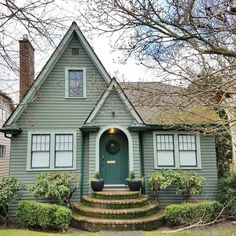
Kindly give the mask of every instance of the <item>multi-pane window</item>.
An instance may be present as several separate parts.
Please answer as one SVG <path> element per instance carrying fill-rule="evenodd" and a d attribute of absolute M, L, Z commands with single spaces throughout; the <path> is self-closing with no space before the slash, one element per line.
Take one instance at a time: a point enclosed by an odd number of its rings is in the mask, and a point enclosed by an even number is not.
<path fill-rule="evenodd" d="M 173 135 L 158 135 L 156 136 L 157 146 L 157 162 L 158 166 L 174 166 L 174 142 Z"/>
<path fill-rule="evenodd" d="M 68 84 L 69 82 L 68 89 L 69 90 L 68 93 L 69 97 L 84 97 L 84 74 L 83 70 L 68 70 Z"/>
<path fill-rule="evenodd" d="M 190 135 L 182 134 L 178 136 L 179 150 L 180 167 L 181 166 L 197 166 L 197 162 L 196 153 L 197 149 L 196 148 L 196 139 L 195 135 Z"/>
<path fill-rule="evenodd" d="M 198 135 L 183 133 L 164 133 L 154 132 L 154 156 L 155 168 L 163 168 L 167 167 L 174 168 L 183 168 L 187 169 L 196 168 L 201 168 L 200 144 L 200 138 Z"/>
<path fill-rule="evenodd" d="M 50 166 L 50 135 L 48 134 L 33 134 L 32 137 L 32 148 L 31 167 L 34 168 L 49 168 Z"/>
<path fill-rule="evenodd" d="M 9 115 L 9 113 L 4 109 L 0 109 L 0 121 L 1 121 L 5 122 L 7 119 Z"/>
<path fill-rule="evenodd" d="M 61 167 L 72 167 L 73 165 L 73 135 L 71 134 L 56 134 L 55 137 L 55 166 L 56 168 Z"/>
<path fill-rule="evenodd" d="M 35 170 L 42 169 L 46 169 L 44 170 L 51 169 L 49 170 L 56 169 L 70 169 L 75 168 L 75 152 L 74 147 L 76 134 L 72 131 L 71 133 L 67 133 L 61 132 L 63 133 L 53 132 L 40 133 L 32 132 L 34 133 L 29 132 L 28 143 L 29 143 L 27 169 L 30 170 L 37 169 Z"/>
<path fill-rule="evenodd" d="M 0 158 L 1 158 L 5 157 L 6 153 L 6 146 L 2 145 L 0 145 Z"/>

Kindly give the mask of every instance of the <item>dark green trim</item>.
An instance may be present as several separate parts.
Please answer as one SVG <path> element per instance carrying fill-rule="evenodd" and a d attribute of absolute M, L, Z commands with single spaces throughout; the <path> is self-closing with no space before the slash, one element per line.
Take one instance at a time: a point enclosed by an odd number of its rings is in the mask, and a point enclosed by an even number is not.
<path fill-rule="evenodd" d="M 144 162 L 144 157 L 143 142 L 143 134 L 141 131 L 139 134 L 140 150 L 140 154 L 141 170 L 141 176 L 145 177 L 145 173 Z M 142 193 L 145 194 L 145 181 L 143 182 Z"/>
<path fill-rule="evenodd" d="M 82 201 L 83 191 L 83 187 L 84 171 L 84 134 L 82 130 L 81 135 L 81 171 L 80 186 L 80 201 Z"/>
<path fill-rule="evenodd" d="M 14 135 L 19 134 L 22 132 L 21 128 L 6 127 L 4 128 L 0 128 L 0 132 L 4 133 L 5 134 L 10 134 Z"/>
<path fill-rule="evenodd" d="M 98 126 L 83 126 L 79 129 L 84 133 L 87 133 L 96 132 L 101 128 Z"/>

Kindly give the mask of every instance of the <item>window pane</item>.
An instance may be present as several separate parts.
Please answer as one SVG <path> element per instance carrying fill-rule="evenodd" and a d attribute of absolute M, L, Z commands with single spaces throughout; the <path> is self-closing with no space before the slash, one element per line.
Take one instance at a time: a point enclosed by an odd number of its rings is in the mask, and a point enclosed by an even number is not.
<path fill-rule="evenodd" d="M 195 151 L 196 149 L 196 140 L 195 135 L 179 135 L 179 150 L 185 151 L 189 151 L 190 150 Z"/>
<path fill-rule="evenodd" d="M 41 135 L 32 135 L 32 151 L 49 151 L 50 145 L 50 137 L 49 133 L 48 135 L 43 135 L 39 134 Z"/>
<path fill-rule="evenodd" d="M 194 151 L 180 151 L 179 155 L 180 157 L 180 166 L 197 166 L 196 157 L 196 152 Z"/>
<path fill-rule="evenodd" d="M 2 145 L 0 145 L 0 158 L 5 157 L 6 147 Z"/>
<path fill-rule="evenodd" d="M 157 150 L 172 150 L 174 149 L 173 140 L 173 135 L 157 135 Z"/>
<path fill-rule="evenodd" d="M 158 166 L 174 166 L 174 152 L 172 151 L 158 151 L 157 154 L 157 158 L 158 158 L 157 162 Z"/>
<path fill-rule="evenodd" d="M 33 152 L 32 155 L 32 168 L 44 168 L 49 167 L 49 152 Z"/>
<path fill-rule="evenodd" d="M 56 151 L 65 151 L 69 150 L 72 151 L 73 149 L 73 135 L 71 134 L 64 134 L 62 135 L 56 135 Z"/>
<path fill-rule="evenodd" d="M 56 161 L 55 166 L 58 167 L 72 167 L 73 165 L 73 152 L 71 151 L 65 151 L 63 152 L 56 152 Z"/>
<path fill-rule="evenodd" d="M 72 97 L 83 97 L 83 71 L 81 70 L 70 70 L 68 71 L 69 83 L 69 96 Z"/>

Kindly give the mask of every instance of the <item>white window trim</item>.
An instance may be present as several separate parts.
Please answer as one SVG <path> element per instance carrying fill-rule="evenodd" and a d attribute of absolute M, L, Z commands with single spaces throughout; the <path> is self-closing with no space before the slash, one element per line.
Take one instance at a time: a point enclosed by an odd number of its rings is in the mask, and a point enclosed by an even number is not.
<path fill-rule="evenodd" d="M 184 134 L 188 135 L 193 133 L 187 132 L 171 132 L 165 131 L 167 132 L 163 132 L 157 131 L 159 132 L 153 132 L 153 142 L 154 160 L 154 169 L 159 169 L 157 170 L 164 169 L 190 169 L 194 170 L 198 169 L 202 169 L 201 160 L 201 156 L 200 139 L 200 135 L 196 134 L 194 134 L 196 138 L 196 156 L 197 166 L 180 166 L 179 148 L 178 135 L 180 134 Z M 164 166 L 158 167 L 157 158 L 157 149 L 156 136 L 158 135 L 162 135 L 164 134 L 172 134 L 174 137 L 174 158 L 175 166 Z"/>
<path fill-rule="evenodd" d="M 72 99 L 82 99 L 86 98 L 86 67 L 81 67 L 72 66 L 68 67 L 65 67 L 65 98 Z M 83 97 L 70 97 L 69 94 L 69 70 L 82 70 L 83 72 Z"/>
<path fill-rule="evenodd" d="M 27 166 L 26 170 L 29 171 L 52 171 L 71 170 L 76 170 L 76 150 L 77 152 L 76 145 L 76 131 L 74 130 L 59 130 L 53 131 L 39 130 L 36 130 L 32 131 L 28 131 L 28 135 L 27 152 Z M 49 164 L 50 162 L 49 168 L 32 168 L 31 165 L 31 145 L 32 135 L 34 134 L 50 134 L 50 149 Z M 73 167 L 58 168 L 54 166 L 55 162 L 55 135 L 58 134 L 73 134 Z"/>

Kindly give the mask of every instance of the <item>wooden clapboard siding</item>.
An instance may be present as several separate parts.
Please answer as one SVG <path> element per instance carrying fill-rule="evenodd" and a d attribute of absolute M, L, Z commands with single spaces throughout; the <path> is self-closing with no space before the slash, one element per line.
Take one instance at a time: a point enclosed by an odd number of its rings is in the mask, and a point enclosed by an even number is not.
<path fill-rule="evenodd" d="M 215 199 L 217 195 L 217 179 L 218 181 L 217 174 L 216 160 L 215 145 L 215 141 L 214 137 L 210 136 L 201 136 L 200 139 L 201 156 L 202 166 L 202 170 L 191 170 L 194 172 L 198 173 L 206 178 L 206 184 L 204 188 L 204 192 L 200 199 Z M 159 170 L 154 170 L 154 161 L 153 138 L 153 132 L 146 132 L 143 136 L 144 161 L 145 176 L 148 177 L 154 172 Z M 168 188 L 168 189 L 161 191 L 159 196 L 160 200 L 160 205 L 165 206 L 172 203 L 176 203 L 181 202 L 181 198 L 175 194 L 174 188 Z M 151 192 L 150 188 L 147 177 L 145 184 L 147 193 L 151 196 Z"/>

